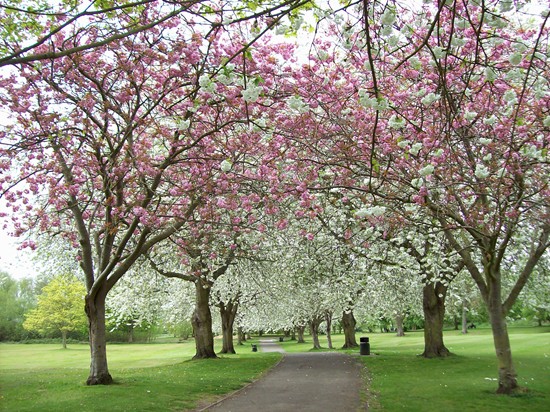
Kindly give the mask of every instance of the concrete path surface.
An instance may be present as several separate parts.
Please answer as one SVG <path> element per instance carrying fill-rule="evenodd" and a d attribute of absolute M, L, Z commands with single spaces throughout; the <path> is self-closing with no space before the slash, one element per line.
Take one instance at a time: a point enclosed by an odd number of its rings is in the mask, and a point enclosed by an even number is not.
<path fill-rule="evenodd" d="M 269 340 L 260 340 L 260 351 L 265 352 L 274 352 L 285 353 L 285 351 L 281 346 L 276 343 L 276 340 L 272 339 L 267 339 Z"/>
<path fill-rule="evenodd" d="M 361 405 L 360 398 L 361 381 L 360 366 L 357 360 L 347 354 L 328 352 L 317 352 L 315 353 L 304 353 L 286 354 L 280 363 L 259 380 L 221 401 L 202 410 L 210 412 L 216 411 L 231 412 L 277 412 L 281 411 L 320 412 L 350 412 L 363 411 L 367 408 Z M 282 348 L 274 342 L 260 342 L 260 351 L 280 351 Z"/>

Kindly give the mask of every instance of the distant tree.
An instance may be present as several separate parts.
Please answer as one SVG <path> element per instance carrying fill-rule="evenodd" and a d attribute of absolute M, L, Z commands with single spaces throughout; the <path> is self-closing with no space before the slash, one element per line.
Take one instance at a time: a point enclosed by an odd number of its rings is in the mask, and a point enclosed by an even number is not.
<path fill-rule="evenodd" d="M 42 293 L 38 297 L 38 303 L 36 308 L 31 310 L 26 316 L 23 327 L 28 330 L 36 331 L 43 334 L 59 331 L 62 336 L 63 348 L 66 348 L 66 338 L 68 332 L 75 331 L 86 327 L 86 317 L 84 311 L 84 297 L 86 293 L 84 285 L 74 276 L 65 276 L 61 275 L 56 277 L 47 285 L 42 289 Z"/>
<path fill-rule="evenodd" d="M 0 272 L 0 306 L 2 309 L 0 312 L 0 341 L 17 341 L 24 338 L 25 332 L 22 326 L 24 318 L 24 313 L 35 304 L 34 287 L 34 282 L 30 279 L 23 279 L 19 280 L 13 279 L 8 273 Z"/>

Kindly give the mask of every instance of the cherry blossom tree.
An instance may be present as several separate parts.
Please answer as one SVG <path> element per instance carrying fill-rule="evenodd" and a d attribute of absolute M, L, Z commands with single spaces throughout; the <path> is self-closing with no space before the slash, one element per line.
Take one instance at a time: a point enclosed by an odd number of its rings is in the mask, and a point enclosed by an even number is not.
<path fill-rule="evenodd" d="M 195 288 L 195 309 L 191 318 L 196 346 L 196 352 L 193 359 L 217 358 L 214 348 L 214 338 L 212 326 L 212 320 L 210 296 L 212 288 L 218 278 L 225 274 L 235 257 L 234 249 L 229 248 L 224 251 L 219 248 L 214 252 L 209 248 L 201 247 L 213 241 L 211 237 L 203 235 L 194 241 L 188 241 L 186 247 L 179 250 L 184 252 L 183 258 L 188 260 L 187 265 L 183 265 L 184 270 L 180 269 L 181 265 L 177 260 L 171 264 L 157 254 L 149 257 L 149 261 L 154 270 L 164 277 L 176 278 L 193 283 Z M 169 266 L 177 266 L 172 270 Z M 172 254 L 173 250 L 168 252 Z"/>
<path fill-rule="evenodd" d="M 259 103 L 276 88 L 272 78 L 281 62 L 290 61 L 291 46 L 269 47 L 255 54 L 244 37 L 245 30 L 232 35 L 219 29 L 208 36 L 177 20 L 96 49 L 43 63 L 21 65 L 18 73 L 7 73 L 1 80 L 1 99 L 13 119 L 2 129 L 2 196 L 14 210 L 16 236 L 32 228 L 66 237 L 77 250 L 87 286 L 86 309 L 90 324 L 91 366 L 88 384 L 107 384 L 113 381 L 108 371 L 105 347 L 105 297 L 124 274 L 155 245 L 169 238 L 198 216 L 211 218 L 220 207 L 218 195 L 224 193 L 223 203 L 237 209 L 235 190 L 243 179 L 262 178 L 254 174 L 267 173 L 267 166 L 254 171 L 246 170 L 247 154 L 259 150 L 260 129 L 248 130 L 262 111 Z M 249 203 L 263 200 L 257 196 L 246 199 Z M 92 30 L 87 34 L 91 42 L 97 34 Z M 60 35 L 54 39 L 62 44 L 64 38 Z M 225 173 L 233 165 L 234 174 Z"/>
<path fill-rule="evenodd" d="M 223 25 L 229 26 L 247 21 L 254 21 L 256 32 L 260 35 L 277 26 L 282 26 L 285 31 L 291 29 L 283 24 L 288 16 L 294 21 L 303 21 L 302 11 L 312 6 L 310 0 L 263 1 L 243 3 L 226 3 L 202 0 L 178 0 L 174 1 L 156 0 L 117 0 L 105 2 L 94 0 L 79 2 L 64 0 L 54 3 L 42 0 L 6 0 L 0 6 L 0 36 L 3 40 L 0 46 L 0 67 L 55 59 L 106 46 L 167 24 L 173 25 L 183 21 L 187 24 L 200 24 L 208 30 L 215 30 Z M 96 34 L 86 42 L 81 42 L 84 32 L 92 31 Z M 59 34 L 64 38 L 63 42 L 58 41 Z"/>
<path fill-rule="evenodd" d="M 329 29 L 341 42 L 319 41 L 314 49 L 309 64 L 304 66 L 292 105 L 296 115 L 280 120 L 280 133 L 293 142 L 287 151 L 295 161 L 293 168 L 302 198 L 315 202 L 312 193 L 323 188 L 340 188 L 363 203 L 367 212 L 383 221 L 388 207 L 420 207 L 432 218 L 434 231 L 442 233 L 476 283 L 490 314 L 499 371 L 498 393 L 512 393 L 517 387 L 505 317 L 549 244 L 548 131 L 550 119 L 548 109 L 548 12 L 527 18 L 509 2 L 440 2 L 416 8 L 397 4 L 387 7 L 379 3 L 365 3 L 362 19 L 336 22 Z M 508 294 L 503 296 L 503 264 L 524 230 L 533 234 L 524 246 L 524 263 L 514 274 L 514 283 Z M 328 172 L 331 177 L 321 186 L 317 177 Z M 306 138 L 299 141 L 290 137 L 296 129 Z M 411 210 L 400 219 L 405 223 Z"/>

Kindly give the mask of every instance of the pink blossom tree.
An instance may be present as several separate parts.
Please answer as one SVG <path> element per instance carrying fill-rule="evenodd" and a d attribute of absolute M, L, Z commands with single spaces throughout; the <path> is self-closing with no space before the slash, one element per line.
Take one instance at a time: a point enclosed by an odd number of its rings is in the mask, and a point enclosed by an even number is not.
<path fill-rule="evenodd" d="M 248 2 L 245 8 L 240 2 L 228 3 L 206 0 L 140 0 L 136 1 L 116 0 L 105 2 L 93 0 L 82 2 L 63 0 L 54 3 L 43 0 L 7 0 L 0 4 L 0 37 L 4 40 L 0 45 L 0 67 L 40 61 L 48 61 L 84 51 L 102 47 L 136 35 L 166 24 L 177 24 L 183 20 L 187 23 L 200 23 L 209 27 L 218 27 L 246 21 L 254 21 L 259 33 L 277 25 L 288 16 L 299 20 L 303 8 L 312 6 L 310 0 L 260 1 Z M 83 43 L 82 36 L 87 31 L 94 31 L 95 35 Z M 59 34 L 65 39 L 62 43 L 57 41 Z"/>
<path fill-rule="evenodd" d="M 277 87 L 272 77 L 280 63 L 289 60 L 291 48 L 258 46 L 263 50 L 254 54 L 249 41 L 239 34 L 224 31 L 221 26 L 203 33 L 199 27 L 171 18 L 168 23 L 97 48 L 53 60 L 21 65 L 0 79 L 0 100 L 10 115 L 9 123 L 2 127 L 0 190 L 4 199 L 12 208 L 16 236 L 33 229 L 68 238 L 74 246 L 86 280 L 86 311 L 89 321 L 91 364 L 88 384 L 108 384 L 113 381 L 108 371 L 105 344 L 105 298 L 116 283 L 151 248 L 179 232 L 191 221 L 214 218 L 220 209 L 242 207 L 263 199 L 256 195 L 243 200 L 237 194 L 238 186 L 246 180 L 260 179 L 269 172 L 258 153 L 261 127 L 252 132 L 254 121 L 264 109 L 258 98 Z M 82 41 L 92 42 L 101 35 L 93 28 L 82 34 Z M 257 169 L 247 170 L 248 157 L 257 159 Z M 226 173 L 232 164 L 243 163 L 237 173 Z M 63 45 L 65 38 L 61 35 L 51 38 L 55 44 Z"/>

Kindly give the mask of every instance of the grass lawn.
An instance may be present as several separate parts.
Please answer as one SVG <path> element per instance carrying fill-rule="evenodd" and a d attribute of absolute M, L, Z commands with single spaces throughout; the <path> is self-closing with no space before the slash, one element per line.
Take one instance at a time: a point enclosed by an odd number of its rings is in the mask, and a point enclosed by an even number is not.
<path fill-rule="evenodd" d="M 494 393 L 497 387 L 497 363 L 490 329 L 477 329 L 464 336 L 457 331 L 445 331 L 445 344 L 455 355 L 445 359 L 426 359 L 416 356 L 423 351 L 423 332 L 410 332 L 404 337 L 397 337 L 393 334 L 366 333 L 360 336 L 370 336 L 371 356 L 361 356 L 360 360 L 367 366 L 369 410 L 438 412 L 465 411 L 499 412 L 510 411 L 516 412 L 524 411 L 537 412 L 550 411 L 550 327 L 511 328 L 509 328 L 513 355 L 520 385 L 528 390 L 525 394 L 513 396 L 501 396 Z M 311 351 L 311 342 L 304 344 L 289 341 L 282 344 L 287 352 Z M 343 346 L 343 336 L 335 335 L 333 339 L 336 348 Z M 322 337 L 322 345 L 326 345 L 326 340 Z M 348 352 L 357 354 L 358 350 Z"/>
<path fill-rule="evenodd" d="M 71 345 L 64 351 L 60 345 L 44 344 L 0 344 L 0 409 L 8 411 L 186 411 L 207 403 L 222 394 L 230 392 L 253 380 L 279 360 L 280 354 L 258 352 L 252 354 L 250 344 L 259 342 L 257 338 L 237 349 L 241 354 L 226 356 L 216 360 L 191 361 L 194 351 L 194 342 L 151 344 L 108 344 L 110 372 L 115 380 L 115 385 L 87 387 L 84 383 L 88 375 L 89 350 L 87 345 Z M 550 327 L 510 328 L 513 354 L 520 384 L 529 391 L 513 397 L 495 395 L 497 368 L 490 329 L 479 329 L 463 335 L 456 331 L 445 331 L 445 343 L 454 355 L 445 359 L 425 359 L 415 356 L 423 350 L 423 332 L 411 332 L 401 339 L 391 334 L 368 333 L 361 336 L 370 336 L 372 356 L 358 356 L 358 350 L 346 351 L 355 355 L 366 365 L 369 410 L 438 412 L 467 411 L 493 412 L 520 411 L 539 412 L 550 411 Z M 282 345 L 287 352 L 310 351 L 312 343 L 298 344 L 294 341 L 285 341 Z M 334 347 L 342 347 L 343 335 L 334 335 Z M 322 344 L 326 345 L 326 340 L 321 337 Z"/>
<path fill-rule="evenodd" d="M 108 345 L 109 369 L 116 383 L 111 386 L 85 386 L 89 364 L 89 349 L 87 345 L 70 345 L 66 351 L 60 345 L 44 344 L 0 344 L 0 409 L 7 411 L 80 411 L 176 411 L 189 410 L 222 394 L 230 392 L 257 378 L 261 373 L 276 363 L 280 358 L 280 354 L 264 354 L 252 353 L 248 345 L 236 350 L 243 354 L 224 356 L 220 359 L 191 361 L 195 349 L 193 340 L 185 343 L 152 344 Z"/>

